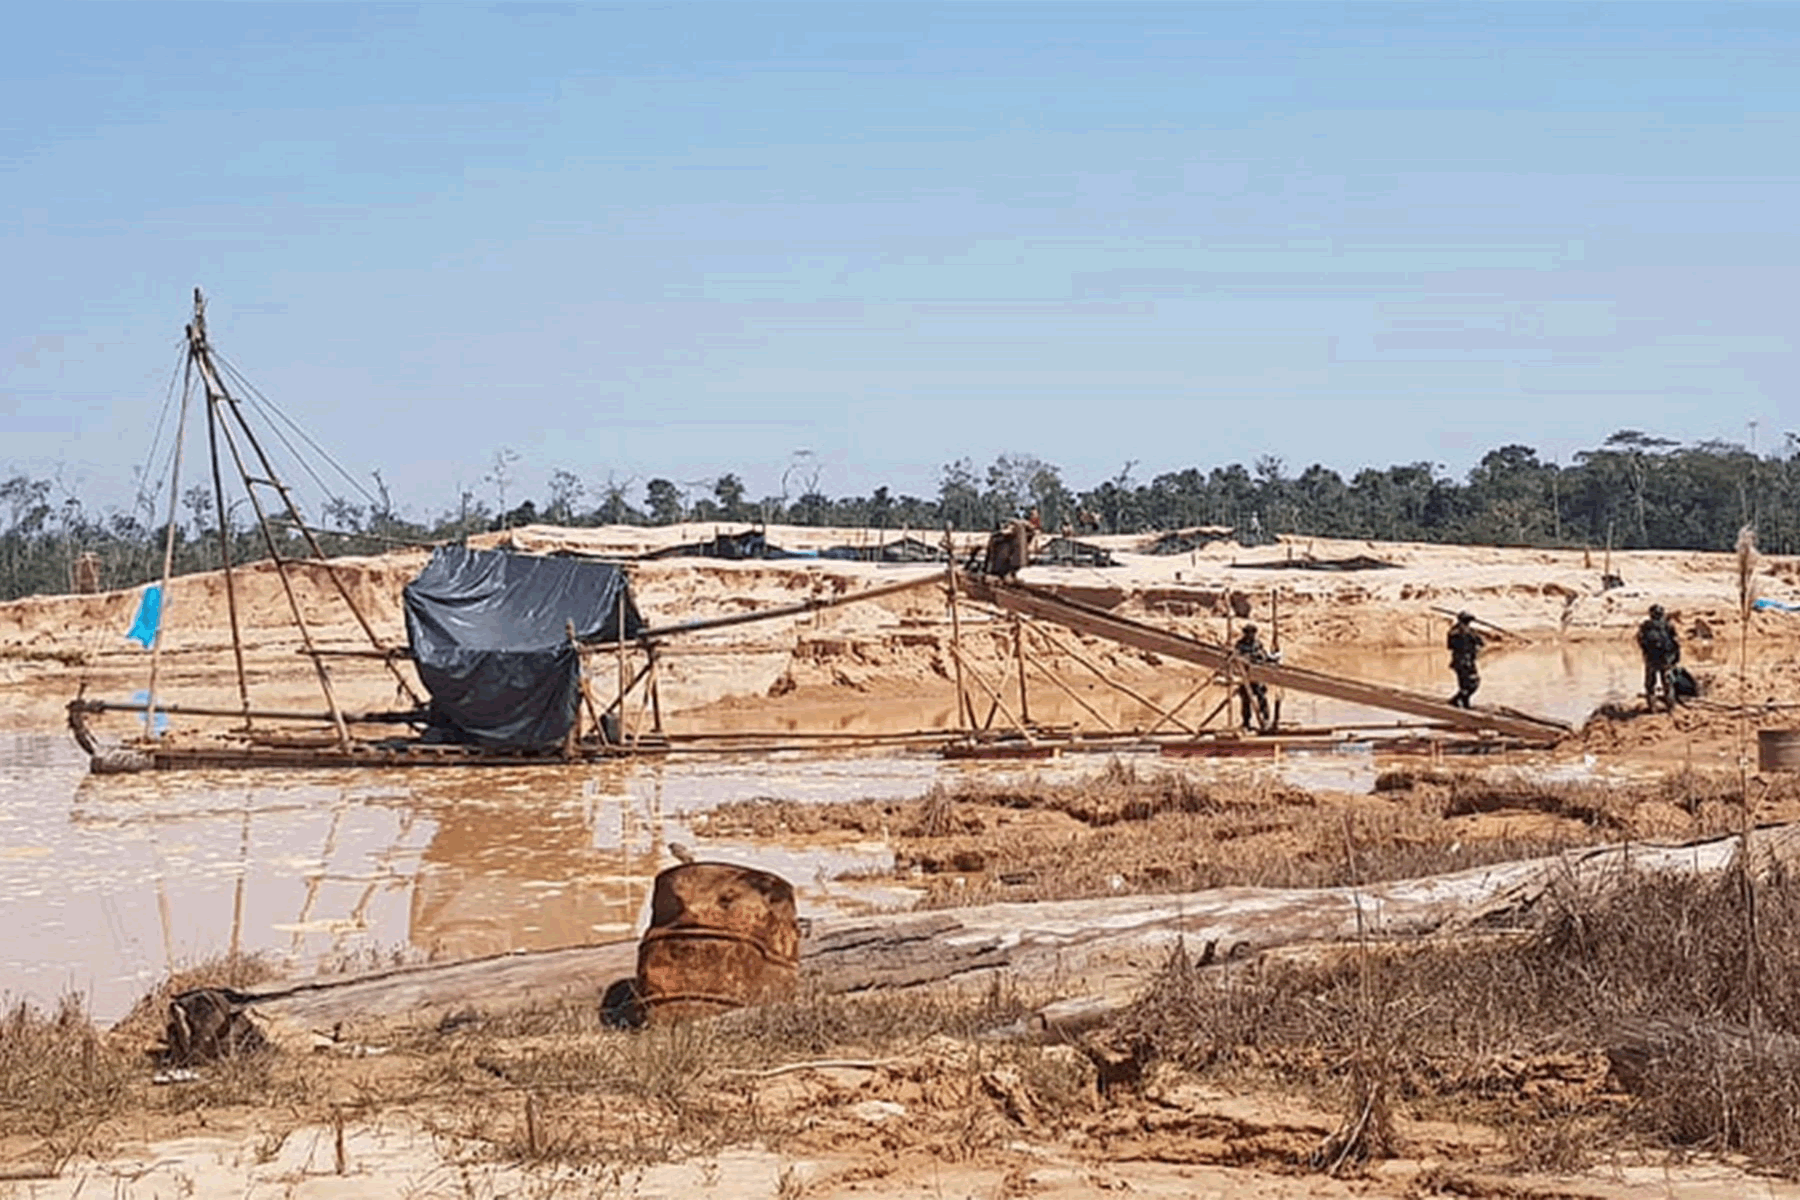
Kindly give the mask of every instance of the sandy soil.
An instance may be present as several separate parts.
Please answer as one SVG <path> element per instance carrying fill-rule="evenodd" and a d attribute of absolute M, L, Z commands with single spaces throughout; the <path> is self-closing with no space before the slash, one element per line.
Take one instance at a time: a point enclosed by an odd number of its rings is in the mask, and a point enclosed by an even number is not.
<path fill-rule="evenodd" d="M 1110 569 L 1033 567 L 1023 577 L 1199 637 L 1221 641 L 1247 616 L 1278 635 L 1289 660 L 1381 680 L 1386 652 L 1438 653 L 1447 624 L 1437 609 L 1469 609 L 1537 648 L 1630 647 L 1631 633 L 1652 601 L 1670 609 L 1716 700 L 1736 702 L 1740 622 L 1731 556 L 1658 552 L 1617 553 L 1609 561 L 1626 586 L 1602 591 L 1600 560 L 1588 553 L 1309 540 L 1247 550 L 1226 543 L 1169 558 L 1139 553 L 1137 538 L 1100 538 L 1124 564 Z M 774 722 L 789 708 L 872 701 L 941 705 L 946 698 L 948 621 L 941 591 L 930 587 L 860 605 L 683 637 L 671 646 L 661 684 L 668 711 L 751 707 Z M 61 708 L 79 685 L 93 696 L 123 699 L 145 688 L 149 653 L 124 638 L 139 599 L 136 590 L 77 597 L 36 597 L 0 604 L 0 675 L 15 719 L 41 728 L 61 724 Z M 672 623 L 834 595 L 931 574 L 931 569 L 807 560 L 746 563 L 676 558 L 632 567 L 639 605 L 652 624 Z M 293 594 L 318 646 L 352 648 L 369 645 L 336 587 L 340 582 L 384 644 L 404 645 L 400 589 L 423 564 L 422 550 L 302 567 Z M 159 693 L 192 703 L 235 704 L 225 582 L 220 573 L 176 579 L 168 601 Z M 258 707 L 316 709 L 320 704 L 278 575 L 266 565 L 238 571 L 236 592 L 253 700 Z M 535 550 L 630 553 L 713 535 L 713 526 L 569 530 L 533 527 L 483 539 Z M 1767 611 L 1752 616 L 1747 696 L 1754 701 L 1783 700 L 1800 655 L 1800 617 Z M 377 662 L 337 658 L 331 673 L 346 708 L 391 706 L 398 684 Z M 1115 675 L 1183 688 L 1191 672 L 1121 648 L 1087 642 L 1083 652 Z M 1356 555 L 1393 562 L 1395 569 L 1338 573 L 1293 569 L 1245 570 L 1241 563 Z M 1757 594 L 1786 602 L 1800 601 L 1800 562 L 1770 557 L 1758 565 Z M 1010 646 L 1006 627 L 966 621 L 966 645 L 978 661 L 1000 662 Z M 770 539 L 798 550 L 854 542 L 865 532 L 775 527 Z M 1497 637 L 1489 654 L 1510 649 Z"/>
<path fill-rule="evenodd" d="M 1114 1115 L 1120 1152 L 1115 1156 L 1018 1131 L 1002 1151 L 947 1157 L 891 1131 L 909 1118 L 907 1105 L 871 1097 L 866 1070 L 829 1069 L 808 1073 L 796 1089 L 812 1093 L 820 1122 L 813 1146 L 783 1153 L 747 1147 L 659 1165 L 574 1168 L 495 1162 L 411 1117 L 345 1124 L 341 1170 L 336 1126 L 304 1125 L 275 1134 L 257 1130 L 208 1133 L 148 1144 L 66 1170 L 54 1179 L 0 1181 L 0 1196 L 56 1200 L 99 1194 L 118 1198 L 187 1197 L 199 1200 L 383 1200 L 393 1197 L 593 1197 L 850 1200 L 876 1196 L 905 1200 L 1004 1197 L 1074 1200 L 1081 1197 L 1130 1195 L 1172 1200 L 1289 1200 L 1360 1197 L 1400 1200 L 1432 1195 L 1549 1200 L 1748 1200 L 1795 1200 L 1800 1187 L 1747 1174 L 1729 1164 L 1661 1163 L 1624 1155 L 1603 1170 L 1577 1175 L 1544 1175 L 1461 1165 L 1474 1153 L 1494 1150 L 1493 1139 L 1475 1130 L 1419 1124 L 1408 1129 L 1419 1157 L 1395 1158 L 1344 1179 L 1283 1169 L 1283 1154 L 1328 1135 L 1332 1118 L 1315 1110 L 1216 1091 L 1166 1094 L 1140 1111 Z"/>
<path fill-rule="evenodd" d="M 1334 1129 L 1337 1119 L 1291 1098 L 1236 1094 L 1171 1078 L 1125 1100 L 1094 1096 L 1083 1110 L 1051 1120 L 1022 1103 L 1006 1080 L 967 1066 L 966 1049 L 921 1049 L 906 1067 L 795 1070 L 758 1085 L 799 1134 L 774 1151 L 748 1146 L 611 1175 L 495 1160 L 481 1140 L 446 1135 L 439 1114 L 408 1112 L 346 1122 L 340 1163 L 331 1126 L 245 1110 L 145 1125 L 136 1143 L 71 1160 L 56 1177 L 0 1182 L 0 1196 L 387 1196 L 391 1195 L 1080 1196 L 1129 1191 L 1154 1196 L 1683 1196 L 1800 1196 L 1800 1188 L 1750 1178 L 1732 1163 L 1682 1163 L 1620 1155 L 1607 1170 L 1556 1180 L 1512 1171 L 1492 1129 L 1407 1125 L 1404 1152 L 1352 1180 L 1329 1179 L 1292 1166 Z M 1377 680 L 1388 655 L 1441 647 L 1445 621 L 1434 609 L 1469 609 L 1540 647 L 1624 646 L 1650 602 L 1669 607 L 1717 705 L 1799 702 L 1800 618 L 1771 611 L 1740 621 L 1734 561 L 1727 555 L 1567 552 L 1305 540 L 1248 550 L 1225 544 L 1170 558 L 1141 553 L 1142 538 L 1099 538 L 1124 564 L 1116 569 L 1030 568 L 1025 578 L 1194 635 L 1221 641 L 1245 616 L 1278 629 L 1292 662 L 1312 653 Z M 696 635 L 670 653 L 663 703 L 697 728 L 801 726 L 824 715 L 891 709 L 903 728 L 947 713 L 947 616 L 941 592 L 929 587 L 867 604 Z M 10 724 L 55 728 L 73 692 L 123 700 L 144 688 L 149 654 L 123 638 L 139 599 L 136 591 L 0 603 L 0 677 Z M 667 560 L 632 567 L 637 601 L 653 625 L 727 614 L 933 574 L 929 569 L 801 560 L 763 563 Z M 1639 763 L 1652 770 L 1736 760 L 1754 729 L 1790 723 L 1779 707 L 1748 717 L 1700 705 L 1671 716 L 1597 718 L 1542 762 Z M 231 705 L 236 697 L 222 575 L 185 576 L 171 586 L 159 691 L 188 703 Z M 304 567 L 294 597 L 320 646 L 367 645 L 337 590 L 348 590 L 381 640 L 404 644 L 399 592 L 425 560 L 415 551 Z M 235 584 L 254 701 L 261 707 L 315 710 L 320 704 L 277 573 L 264 567 L 238 571 Z M 712 526 L 564 531 L 538 527 L 495 536 L 526 549 L 626 553 L 713 536 Z M 331 668 L 345 707 L 389 707 L 399 685 L 378 663 L 348 659 Z M 1082 649 L 1118 676 L 1180 693 L 1193 676 L 1143 655 L 1089 642 Z M 1368 555 L 1397 565 L 1376 571 L 1243 570 L 1242 563 Z M 1800 602 L 1800 563 L 1767 558 L 1756 572 L 1758 595 Z M 860 531 L 772 528 L 771 541 L 802 551 L 867 538 Z M 1009 631 L 972 622 L 964 633 L 979 661 L 1002 662 Z M 1479 813 L 1457 818 L 1470 823 L 1568 818 Z M 30 1171 L 27 1146 L 0 1147 L 12 1170 Z M 1680 815 L 1642 812 L 1634 834 L 1667 815 L 1671 832 L 1682 832 Z M 978 1141 L 958 1148 L 956 1129 L 982 1129 Z M 1626 586 L 1602 590 L 1603 564 Z"/>

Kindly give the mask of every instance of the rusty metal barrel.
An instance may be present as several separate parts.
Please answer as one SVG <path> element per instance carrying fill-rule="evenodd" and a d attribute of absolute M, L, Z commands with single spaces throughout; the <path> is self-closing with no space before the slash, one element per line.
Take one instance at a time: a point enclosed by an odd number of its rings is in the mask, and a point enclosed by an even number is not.
<path fill-rule="evenodd" d="M 648 1020 L 659 1023 L 710 1016 L 791 993 L 797 977 L 799 933 L 793 885 L 773 873 L 726 863 L 702 862 L 681 865 L 662 872 L 655 880 L 650 923 L 638 947 L 638 988 Z"/>
<path fill-rule="evenodd" d="M 1788 771 L 1800 771 L 1800 730 L 1765 729 L 1758 732 L 1758 771 L 1763 772 Z"/>

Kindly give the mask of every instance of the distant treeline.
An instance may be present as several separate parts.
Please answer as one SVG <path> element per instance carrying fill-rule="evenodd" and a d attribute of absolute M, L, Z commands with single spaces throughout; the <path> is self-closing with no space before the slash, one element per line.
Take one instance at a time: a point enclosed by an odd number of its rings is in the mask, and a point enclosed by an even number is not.
<path fill-rule="evenodd" d="M 1362 469 L 1349 478 L 1317 464 L 1293 476 L 1275 456 L 1206 470 L 1191 468 L 1138 481 L 1129 463 L 1117 475 L 1079 492 L 1066 485 L 1057 466 L 1028 455 L 1003 456 L 981 471 L 966 458 L 943 466 L 936 496 L 894 495 L 884 486 L 865 496 L 831 497 L 820 491 L 818 466 L 803 459 L 783 475 L 784 494 L 753 500 L 735 473 L 698 487 L 655 477 L 639 488 L 612 478 L 591 486 L 571 471 L 555 471 L 544 499 L 507 504 L 514 453 L 502 451 L 488 477 L 496 504 L 466 489 L 453 509 L 417 521 L 397 511 L 378 475 L 363 504 L 335 498 L 310 517 L 328 553 L 369 553 L 394 544 L 454 540 L 476 532 L 540 522 L 569 525 L 761 522 L 928 532 L 991 529 L 999 520 L 1036 510 L 1048 531 L 1132 533 L 1206 525 L 1228 526 L 1260 539 L 1277 534 L 1476 544 L 1727 550 L 1743 524 L 1755 525 L 1763 549 L 1788 554 L 1800 547 L 1800 449 L 1791 438 L 1785 455 L 1754 455 L 1743 446 L 1715 441 L 1686 445 L 1627 429 L 1564 465 L 1542 462 L 1532 448 L 1512 444 L 1489 452 L 1459 481 L 1428 462 Z M 52 481 L 16 475 L 0 483 L 0 598 L 69 591 L 81 555 L 95 555 L 101 585 L 114 589 L 154 579 L 161 570 L 167 519 L 145 496 L 135 511 L 94 511 Z M 215 569 L 221 554 L 211 490 L 197 485 L 183 492 L 184 517 L 175 526 L 175 571 Z M 267 544 L 234 504 L 232 550 L 235 562 L 267 557 Z M 283 554 L 308 552 L 291 528 L 276 535 Z"/>

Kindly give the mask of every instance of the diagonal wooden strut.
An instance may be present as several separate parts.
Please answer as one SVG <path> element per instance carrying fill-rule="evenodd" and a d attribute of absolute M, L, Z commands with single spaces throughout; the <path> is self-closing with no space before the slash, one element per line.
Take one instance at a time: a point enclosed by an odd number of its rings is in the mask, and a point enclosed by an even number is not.
<path fill-rule="evenodd" d="M 1562 723 L 1523 714 L 1485 709 L 1464 709 L 1413 692 L 1285 665 L 1237 660 L 1228 648 L 1170 632 L 1026 585 L 958 572 L 958 583 L 970 598 L 1011 611 L 1059 624 L 1074 631 L 1106 638 L 1127 646 L 1190 662 L 1218 671 L 1231 664 L 1244 679 L 1385 710 L 1423 717 L 1462 729 L 1485 730 L 1540 743 L 1555 742 L 1571 731 Z"/>
<path fill-rule="evenodd" d="M 305 522 L 288 487 L 282 482 L 245 416 L 237 398 L 226 387 L 213 362 L 205 328 L 203 307 L 196 289 L 196 317 L 188 332 L 191 358 L 199 368 L 208 397 L 209 411 L 218 413 L 222 424 L 227 412 L 235 422 L 264 472 L 260 478 L 249 475 L 231 437 L 229 424 L 224 427 L 232 448 L 246 492 L 264 525 L 269 520 L 255 496 L 255 485 L 269 486 L 277 493 L 290 519 L 375 650 L 382 651 L 384 662 L 404 694 L 417 706 L 424 701 L 396 665 L 395 658 L 369 622 L 310 528 Z M 276 566 L 285 579 L 285 563 L 291 561 L 276 556 Z M 272 544 L 274 539 L 265 530 L 265 539 Z"/>

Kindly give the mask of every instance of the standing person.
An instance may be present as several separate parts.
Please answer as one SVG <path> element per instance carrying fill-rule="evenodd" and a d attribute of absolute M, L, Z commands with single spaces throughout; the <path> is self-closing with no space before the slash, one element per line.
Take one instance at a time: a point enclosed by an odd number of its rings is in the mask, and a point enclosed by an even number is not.
<path fill-rule="evenodd" d="M 1242 727 L 1246 730 L 1266 730 L 1272 725 L 1266 685 L 1259 682 L 1247 680 L 1237 688 L 1240 705 Z M 1271 653 L 1261 644 L 1255 624 L 1245 624 L 1233 648 L 1236 655 L 1250 663 L 1279 663 L 1279 656 Z"/>
<path fill-rule="evenodd" d="M 1002 522 L 988 537 L 983 564 L 984 573 L 1003 579 L 1012 577 L 1029 564 L 1031 544 L 1038 527 L 1029 519 L 1013 519 Z"/>
<path fill-rule="evenodd" d="M 1666 709 L 1672 712 L 1677 699 L 1671 674 L 1680 662 L 1680 649 L 1677 634 L 1661 605 L 1651 605 L 1647 619 L 1640 624 L 1637 634 L 1637 641 L 1644 663 L 1644 686 L 1647 711 L 1655 711 L 1657 690 L 1660 685 Z"/>
<path fill-rule="evenodd" d="M 1447 646 L 1451 654 L 1450 665 L 1457 677 L 1458 691 L 1449 701 L 1451 705 L 1467 709 L 1471 707 L 1472 697 L 1480 685 L 1477 658 L 1485 640 L 1473 627 L 1473 615 L 1466 611 L 1459 613 L 1447 636 Z"/>

